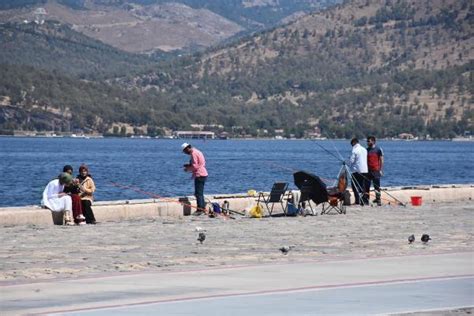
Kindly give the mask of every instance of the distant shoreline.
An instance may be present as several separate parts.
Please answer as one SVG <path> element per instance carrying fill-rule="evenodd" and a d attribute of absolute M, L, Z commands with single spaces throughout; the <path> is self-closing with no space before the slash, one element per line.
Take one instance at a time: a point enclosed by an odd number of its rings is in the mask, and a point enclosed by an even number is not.
<path fill-rule="evenodd" d="M 72 139 L 137 139 L 141 140 L 145 139 L 166 140 L 189 140 L 214 141 L 237 140 L 257 140 L 280 141 L 303 141 L 307 140 L 316 141 L 349 141 L 349 139 L 333 138 L 280 138 L 272 137 L 264 138 L 266 137 L 236 138 L 221 139 L 217 138 L 212 139 L 194 138 L 178 138 L 160 137 L 142 136 L 144 135 L 126 137 L 115 136 L 93 135 L 77 135 L 79 136 L 64 135 L 0 135 L 0 138 L 36 138 L 59 139 L 63 138 Z M 408 139 L 396 138 L 379 138 L 378 141 L 404 141 L 408 142 L 441 141 L 464 142 L 474 142 L 474 137 L 460 137 L 436 139 Z"/>

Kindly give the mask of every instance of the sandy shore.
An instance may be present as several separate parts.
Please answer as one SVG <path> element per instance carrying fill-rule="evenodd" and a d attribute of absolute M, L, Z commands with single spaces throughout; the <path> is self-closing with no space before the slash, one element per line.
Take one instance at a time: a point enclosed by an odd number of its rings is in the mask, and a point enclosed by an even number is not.
<path fill-rule="evenodd" d="M 473 205 L 471 201 L 445 204 L 426 204 L 420 207 L 385 206 L 381 207 L 348 207 L 347 215 L 331 215 L 300 217 L 252 219 L 238 217 L 234 220 L 226 220 L 201 216 L 189 216 L 181 218 L 157 218 L 153 220 L 140 220 L 117 222 L 104 222 L 94 225 L 68 227 L 51 225 L 5 226 L 1 228 L 0 281 L 29 281 L 56 278 L 76 278 L 94 274 L 183 269 L 226 265 L 255 264 L 263 262 L 283 262 L 309 260 L 327 260 L 337 258 L 354 258 L 473 251 Z M 206 230 L 206 239 L 202 245 L 197 240 L 196 225 Z M 282 255 L 278 249 L 285 245 L 295 246 L 287 255 Z M 425 245 L 420 240 L 420 235 L 427 232 L 433 240 Z M 414 244 L 408 245 L 407 237 L 414 233 L 417 239 Z"/>

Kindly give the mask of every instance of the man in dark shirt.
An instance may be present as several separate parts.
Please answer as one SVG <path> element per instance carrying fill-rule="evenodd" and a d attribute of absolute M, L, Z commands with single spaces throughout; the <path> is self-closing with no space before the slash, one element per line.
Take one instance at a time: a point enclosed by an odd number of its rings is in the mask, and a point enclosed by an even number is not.
<path fill-rule="evenodd" d="M 381 148 L 376 145 L 376 140 L 374 136 L 367 137 L 367 141 L 368 149 L 367 147 L 368 178 L 366 182 L 366 191 L 368 195 L 370 192 L 370 188 L 372 181 L 374 186 L 376 198 L 374 201 L 377 205 L 381 206 L 381 201 L 380 180 L 383 174 L 383 167 L 384 161 L 383 152 Z"/>

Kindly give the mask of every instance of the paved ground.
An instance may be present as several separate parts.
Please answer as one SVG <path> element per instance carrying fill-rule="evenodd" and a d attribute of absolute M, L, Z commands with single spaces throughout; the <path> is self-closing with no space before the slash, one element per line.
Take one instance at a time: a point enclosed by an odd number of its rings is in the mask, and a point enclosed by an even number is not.
<path fill-rule="evenodd" d="M 375 285 L 339 287 L 328 289 L 301 290 L 251 295 L 214 298 L 208 298 L 197 300 L 137 305 L 129 307 L 124 306 L 117 308 L 67 312 L 61 315 L 206 315 L 329 315 L 359 315 L 382 314 L 422 310 L 432 313 L 434 309 L 449 309 L 472 304 L 472 278 L 461 278 L 459 279 L 413 281 L 405 283 Z"/>
<path fill-rule="evenodd" d="M 371 314 L 399 313 L 426 310 L 452 309 L 474 305 L 474 253 L 453 253 L 447 254 L 324 261 L 312 261 L 296 263 L 254 265 L 186 271 L 137 273 L 125 275 L 98 275 L 93 277 L 73 280 L 53 280 L 34 283 L 3 285 L 1 303 L 3 315 L 15 314 L 50 313 L 108 315 L 128 314 L 133 315 L 157 314 L 162 315 L 276 315 Z"/>
<path fill-rule="evenodd" d="M 142 271 L 158 271 L 188 268 L 194 269 L 204 267 L 279 262 L 283 263 L 305 260 L 317 260 L 329 258 L 359 258 L 398 255 L 414 255 L 447 252 L 471 251 L 473 247 L 474 226 L 474 207 L 472 203 L 424 205 L 420 207 L 349 207 L 346 215 L 325 215 L 303 217 L 223 220 L 191 216 L 179 219 L 175 218 L 113 222 L 104 222 L 94 226 L 75 226 L 71 227 L 46 225 L 0 227 L 0 282 L 62 278 L 66 279 L 87 276 L 93 273 L 115 272 L 122 273 Z M 197 240 L 196 226 L 206 230 L 206 241 L 201 245 Z M 278 249 L 286 244 L 295 246 L 288 256 L 281 255 Z M 427 245 L 419 241 L 422 233 L 428 233 L 432 239 Z M 408 245 L 407 236 L 415 234 L 416 242 Z"/>
<path fill-rule="evenodd" d="M 472 299 L 474 208 L 471 202 L 425 205 L 421 207 L 349 207 L 347 215 L 329 215 L 310 217 L 221 220 L 203 217 L 107 222 L 85 227 L 65 227 L 48 225 L 4 226 L 0 229 L 0 309 L 2 315 L 78 310 L 83 313 L 85 309 L 95 313 L 119 313 L 118 309 L 102 309 L 108 306 L 123 306 L 123 312 L 138 313 L 171 314 L 185 312 L 212 314 L 207 308 L 211 306 L 230 314 L 249 306 L 243 313 L 252 314 L 252 309 L 273 314 L 287 311 L 288 306 L 301 306 L 301 310 L 292 309 L 290 314 L 313 315 L 312 309 L 330 313 L 410 313 L 422 310 L 451 310 L 452 315 L 467 314 L 473 310 L 461 308 L 474 306 Z M 203 244 L 197 242 L 197 226 L 205 230 L 206 238 Z M 422 233 L 429 233 L 433 240 L 426 244 L 419 241 Z M 278 249 L 286 244 L 295 247 L 284 256 Z M 408 245 L 407 238 L 411 233 L 416 235 L 416 242 Z M 386 297 L 395 297 L 396 306 L 389 307 Z M 373 306 L 387 309 L 361 309 Z M 355 302 L 361 302 L 357 311 Z"/>

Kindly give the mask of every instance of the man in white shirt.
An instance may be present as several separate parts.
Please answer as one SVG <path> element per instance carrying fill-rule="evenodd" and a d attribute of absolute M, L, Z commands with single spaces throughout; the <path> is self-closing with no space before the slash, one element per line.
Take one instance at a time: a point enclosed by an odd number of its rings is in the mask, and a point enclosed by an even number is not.
<path fill-rule="evenodd" d="M 369 205 L 369 198 L 365 191 L 367 175 L 368 171 L 367 158 L 367 150 L 359 144 L 359 140 L 356 138 L 351 139 L 352 151 L 349 163 L 349 167 L 351 168 L 352 176 L 352 189 L 354 193 L 355 199 L 355 204 L 365 205 Z"/>
<path fill-rule="evenodd" d="M 57 178 L 50 181 L 44 190 L 43 194 L 42 205 L 46 208 L 55 213 L 58 212 L 62 213 L 64 216 L 64 223 L 67 225 L 74 225 L 72 218 L 72 201 L 70 196 L 66 193 L 64 193 L 64 187 L 72 181 L 72 176 L 66 172 L 62 172 Z"/>

